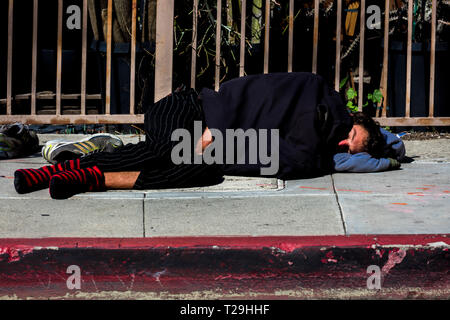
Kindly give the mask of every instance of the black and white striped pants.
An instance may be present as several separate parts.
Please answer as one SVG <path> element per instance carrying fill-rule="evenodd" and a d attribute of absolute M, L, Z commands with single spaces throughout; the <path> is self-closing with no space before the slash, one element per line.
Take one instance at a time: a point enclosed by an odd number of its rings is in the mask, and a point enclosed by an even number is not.
<path fill-rule="evenodd" d="M 80 158 L 81 168 L 97 166 L 104 172 L 114 172 L 139 171 L 140 173 L 133 189 L 148 189 L 201 186 L 215 184 L 222 180 L 222 172 L 219 166 L 202 164 L 183 164 L 175 165 L 171 159 L 171 152 L 173 147 L 177 142 L 171 141 L 172 132 L 177 129 L 187 129 L 194 138 L 194 121 L 202 121 L 205 128 L 204 116 L 201 105 L 198 100 L 198 95 L 193 89 L 180 92 L 175 92 L 170 95 L 151 105 L 145 115 L 145 124 L 146 140 L 135 144 L 128 144 L 113 152 L 97 152 Z"/>

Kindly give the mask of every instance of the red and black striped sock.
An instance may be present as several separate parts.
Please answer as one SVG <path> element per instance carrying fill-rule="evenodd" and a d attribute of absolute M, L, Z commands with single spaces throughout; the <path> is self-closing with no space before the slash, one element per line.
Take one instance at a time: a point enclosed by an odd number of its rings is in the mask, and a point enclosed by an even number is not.
<path fill-rule="evenodd" d="M 27 193 L 46 188 L 49 186 L 49 182 L 52 176 L 56 173 L 63 171 L 76 169 L 80 169 L 80 162 L 79 158 L 74 160 L 69 160 L 54 165 L 46 166 L 42 167 L 38 169 L 20 169 L 15 171 L 14 178 L 15 176 L 14 183 L 16 191 L 21 194 Z"/>
<path fill-rule="evenodd" d="M 96 166 L 77 170 L 71 170 L 58 173 L 51 177 L 49 189 L 50 194 L 53 199 L 66 199 L 78 193 L 94 191 L 105 191 L 105 180 L 103 172 Z"/>

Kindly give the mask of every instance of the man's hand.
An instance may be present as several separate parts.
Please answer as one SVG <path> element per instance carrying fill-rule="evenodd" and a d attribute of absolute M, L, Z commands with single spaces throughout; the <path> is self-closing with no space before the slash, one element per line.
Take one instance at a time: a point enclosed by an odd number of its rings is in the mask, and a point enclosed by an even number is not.
<path fill-rule="evenodd" d="M 197 155 L 201 155 L 207 146 L 212 143 L 212 136 L 211 132 L 207 126 L 202 136 L 197 142 L 195 150 L 195 152 Z"/>
<path fill-rule="evenodd" d="M 401 165 L 402 164 L 398 161 L 392 158 L 388 158 L 388 159 L 390 162 L 389 169 L 399 169 Z"/>

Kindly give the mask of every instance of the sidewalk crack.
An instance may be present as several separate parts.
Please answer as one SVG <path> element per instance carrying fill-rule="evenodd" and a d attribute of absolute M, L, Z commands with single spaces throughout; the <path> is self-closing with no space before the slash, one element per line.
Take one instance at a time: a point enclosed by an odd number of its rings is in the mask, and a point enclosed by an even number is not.
<path fill-rule="evenodd" d="M 347 229 L 345 219 L 343 213 L 343 209 L 339 201 L 339 197 L 335 186 L 335 182 L 332 173 L 330 176 L 331 178 L 333 190 L 335 197 L 339 210 L 342 223 L 345 236 L 346 234 L 347 236 Z"/>

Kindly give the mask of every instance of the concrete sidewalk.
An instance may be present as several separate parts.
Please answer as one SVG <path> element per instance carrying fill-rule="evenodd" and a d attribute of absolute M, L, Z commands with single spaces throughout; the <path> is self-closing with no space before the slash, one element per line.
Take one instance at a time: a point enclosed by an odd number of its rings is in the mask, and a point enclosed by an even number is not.
<path fill-rule="evenodd" d="M 450 251 L 450 139 L 421 141 L 405 141 L 408 156 L 415 161 L 402 165 L 402 170 L 363 174 L 340 173 L 312 179 L 281 181 L 275 179 L 227 177 L 220 185 L 200 188 L 136 191 L 113 191 L 81 194 L 67 200 L 52 200 L 46 190 L 19 196 L 15 191 L 12 177 L 16 168 L 41 167 L 46 162 L 39 156 L 0 162 L 0 298 L 113 299 L 330 299 L 348 299 L 357 298 L 378 299 L 407 298 L 450 299 Z M 382 278 L 382 290 L 368 289 L 368 267 L 379 267 Z M 71 290 L 68 285 L 68 266 L 75 266 L 81 269 L 81 290 Z M 124 142 L 136 142 L 142 137 L 124 136 Z M 39 136 L 42 144 L 56 136 Z M 76 141 L 82 136 L 57 136 Z"/>
<path fill-rule="evenodd" d="M 406 141 L 407 155 L 414 158 L 414 162 L 402 165 L 402 170 L 363 174 L 340 173 L 317 178 L 282 182 L 275 179 L 232 177 L 226 177 L 225 182 L 215 186 L 201 188 L 137 191 L 113 191 L 81 194 L 67 200 L 59 201 L 51 200 L 47 189 L 25 195 L 18 195 L 14 190 L 12 175 L 17 168 L 41 167 L 46 162 L 39 156 L 0 162 L 0 197 L 2 204 L 0 208 L 0 238 L 83 237 L 142 237 L 165 236 L 262 236 L 285 235 L 298 236 L 321 235 L 384 234 L 450 234 L 450 140 L 446 140 Z M 124 142 L 134 142 L 143 137 L 124 136 Z M 52 135 L 40 136 L 41 143 L 56 137 Z M 80 135 L 62 136 L 69 140 L 79 139 Z"/>

